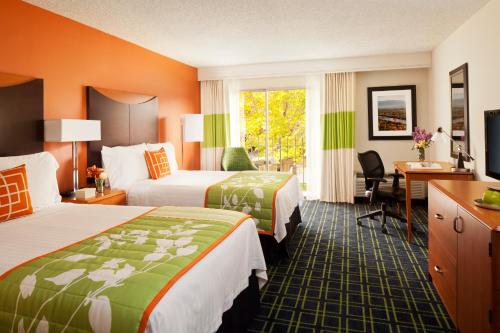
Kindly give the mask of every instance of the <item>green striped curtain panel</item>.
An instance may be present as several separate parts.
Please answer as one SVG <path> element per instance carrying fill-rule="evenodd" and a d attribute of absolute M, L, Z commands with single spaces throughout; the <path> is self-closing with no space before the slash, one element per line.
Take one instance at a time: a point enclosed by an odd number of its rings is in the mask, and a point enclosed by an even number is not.
<path fill-rule="evenodd" d="M 201 170 L 221 170 L 221 159 L 224 148 L 229 145 L 229 114 L 225 113 L 223 90 L 223 80 L 201 81 L 201 112 L 204 116 L 204 140 L 201 146 Z"/>
<path fill-rule="evenodd" d="M 341 202 L 354 203 L 354 179 L 355 115 L 354 111 L 355 91 L 355 73 L 333 73 L 325 75 L 325 105 L 321 119 L 323 159 L 322 164 L 322 182 L 320 198 L 322 201 L 333 202 Z"/>

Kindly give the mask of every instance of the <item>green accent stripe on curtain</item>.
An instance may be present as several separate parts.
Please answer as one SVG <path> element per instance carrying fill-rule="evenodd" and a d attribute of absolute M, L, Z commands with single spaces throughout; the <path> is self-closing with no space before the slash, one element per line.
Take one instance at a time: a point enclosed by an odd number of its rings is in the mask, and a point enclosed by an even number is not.
<path fill-rule="evenodd" d="M 322 117 L 323 140 L 322 145 L 323 150 L 328 150 L 346 148 L 354 148 L 355 122 L 355 112 L 351 111 L 343 111 L 341 112 L 335 112 L 323 114 Z"/>
<path fill-rule="evenodd" d="M 202 143 L 202 148 L 226 147 L 229 143 L 229 114 L 225 113 L 223 114 L 214 114 L 204 115 L 204 140 Z"/>

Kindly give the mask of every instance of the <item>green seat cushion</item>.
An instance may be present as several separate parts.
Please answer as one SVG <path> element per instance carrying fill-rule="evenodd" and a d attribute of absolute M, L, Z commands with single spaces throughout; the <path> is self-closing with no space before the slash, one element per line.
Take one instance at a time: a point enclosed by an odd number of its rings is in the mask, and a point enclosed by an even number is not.
<path fill-rule="evenodd" d="M 228 171 L 234 171 L 255 170 L 259 170 L 252 162 L 245 148 L 241 147 L 231 147 L 229 148 L 225 148 L 222 159 L 222 166 L 223 170 Z"/>

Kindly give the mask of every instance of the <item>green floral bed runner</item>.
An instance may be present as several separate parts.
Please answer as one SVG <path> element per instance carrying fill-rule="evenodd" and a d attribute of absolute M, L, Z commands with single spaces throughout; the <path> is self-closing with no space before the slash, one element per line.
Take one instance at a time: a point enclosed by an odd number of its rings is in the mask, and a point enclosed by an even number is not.
<path fill-rule="evenodd" d="M 274 229 L 276 217 L 276 197 L 278 192 L 288 181 L 293 176 L 289 173 L 277 172 L 243 171 L 209 187 L 206 192 L 205 197 L 205 207 L 237 211 L 252 215 L 260 234 L 274 235 Z"/>
<path fill-rule="evenodd" d="M 142 332 L 146 329 L 149 316 L 155 306 L 176 281 L 242 223 L 249 216 L 242 213 L 200 208 L 160 207 L 97 235 L 62 249 L 31 260 L 3 274 L 0 278 L 0 332 L 92 332 L 105 333 Z"/>

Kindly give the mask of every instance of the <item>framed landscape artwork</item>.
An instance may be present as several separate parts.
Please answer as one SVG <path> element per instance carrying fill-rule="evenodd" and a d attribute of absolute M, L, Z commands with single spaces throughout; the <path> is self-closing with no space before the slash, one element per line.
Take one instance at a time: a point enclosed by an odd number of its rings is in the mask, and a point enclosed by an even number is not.
<path fill-rule="evenodd" d="M 416 85 L 408 85 L 405 86 L 372 87 L 368 88 L 369 140 L 401 140 L 412 139 L 412 133 L 413 129 L 416 125 Z"/>

